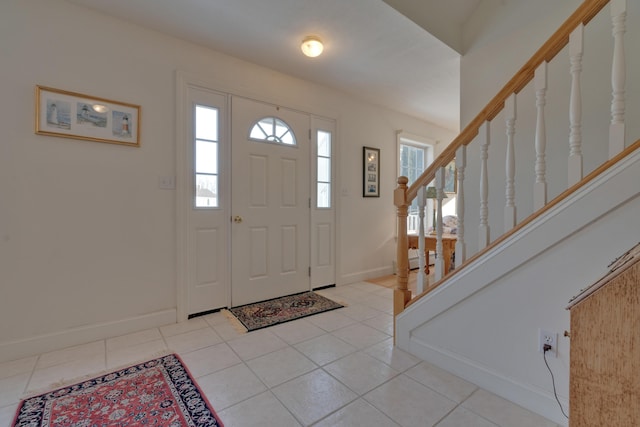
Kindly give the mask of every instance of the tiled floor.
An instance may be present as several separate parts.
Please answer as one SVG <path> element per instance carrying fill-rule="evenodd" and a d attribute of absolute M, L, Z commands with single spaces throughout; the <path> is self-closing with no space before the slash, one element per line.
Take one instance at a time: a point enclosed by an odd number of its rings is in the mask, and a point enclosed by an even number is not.
<path fill-rule="evenodd" d="M 414 357 L 392 346 L 392 290 L 364 282 L 321 291 L 324 295 L 349 304 L 344 308 L 250 333 L 239 334 L 221 312 L 189 321 L 0 364 L 0 426 L 9 426 L 20 397 L 51 385 L 132 363 L 170 349 L 181 356 L 227 427 L 254 427 L 259 425 L 337 427 L 370 426 L 436 426 L 441 427 L 538 426 L 557 426 L 551 422 Z"/>

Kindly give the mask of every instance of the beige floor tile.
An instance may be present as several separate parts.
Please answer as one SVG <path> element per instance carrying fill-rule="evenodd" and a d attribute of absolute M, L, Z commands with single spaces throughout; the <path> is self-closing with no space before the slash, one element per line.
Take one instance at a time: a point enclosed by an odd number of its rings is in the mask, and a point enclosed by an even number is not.
<path fill-rule="evenodd" d="M 314 325 L 305 319 L 298 320 L 285 323 L 272 328 L 272 332 L 289 344 L 294 344 L 325 334 L 326 331 Z"/>
<path fill-rule="evenodd" d="M 359 399 L 348 405 L 314 425 L 314 427 L 397 427 L 400 426 L 369 403 L 362 399 Z"/>
<path fill-rule="evenodd" d="M 242 363 L 242 361 L 228 345 L 227 343 L 221 343 L 201 349 L 196 350 L 180 356 L 183 360 L 192 374 L 196 378 Z"/>
<path fill-rule="evenodd" d="M 341 309 L 341 314 L 345 315 L 357 321 L 362 321 L 373 318 L 381 314 L 380 311 L 365 305 L 361 304 L 354 304 Z"/>
<path fill-rule="evenodd" d="M 299 420 L 306 426 L 310 425 L 349 403 L 357 398 L 356 394 L 322 370 L 318 369 L 274 388 L 272 390 L 280 402 Z"/>
<path fill-rule="evenodd" d="M 88 377 L 92 377 L 106 371 L 105 351 L 101 352 L 103 353 L 75 360 L 71 360 L 66 363 L 58 364 L 44 368 L 36 368 L 32 375 L 27 388 L 27 393 L 42 392 L 78 382 Z"/>
<path fill-rule="evenodd" d="M 24 373 L 30 373 L 34 368 L 37 360 L 37 356 L 33 356 L 16 360 L 0 363 L 0 379 L 9 377 Z"/>
<path fill-rule="evenodd" d="M 388 314 L 393 314 L 393 299 L 388 298 L 384 296 L 376 294 L 371 294 L 362 299 L 361 303 Z"/>
<path fill-rule="evenodd" d="M 295 345 L 295 348 L 299 350 L 317 364 L 321 366 L 334 361 L 358 350 L 357 348 L 349 344 L 330 334 L 326 334 Z"/>
<path fill-rule="evenodd" d="M 239 330 L 239 328 L 231 323 L 230 322 L 218 324 L 212 326 L 216 333 L 223 338 L 223 340 L 227 341 L 247 334 L 246 330 Z"/>
<path fill-rule="evenodd" d="M 207 315 L 200 317 L 203 319 L 211 326 L 219 325 L 228 323 L 228 319 L 226 315 L 221 312 L 218 312 Z"/>
<path fill-rule="evenodd" d="M 251 360 L 246 362 L 249 367 L 267 386 L 271 388 L 311 371 L 317 368 L 318 366 L 302 354 L 292 347 L 288 347 Z"/>
<path fill-rule="evenodd" d="M 294 417 L 275 397 L 271 392 L 264 392 L 264 393 L 246 400 L 223 411 L 219 415 L 221 420 L 226 426 L 233 427 L 248 427 L 267 426 L 290 427 L 300 427 L 301 425 Z"/>
<path fill-rule="evenodd" d="M 13 421 L 16 412 L 18 407 L 18 403 L 3 407 L 0 407 L 0 426 L 10 426 Z"/>
<path fill-rule="evenodd" d="M 107 352 L 114 351 L 140 344 L 158 340 L 163 338 L 158 328 L 155 328 L 112 338 L 106 340 L 106 348 Z"/>
<path fill-rule="evenodd" d="M 462 403 L 463 407 L 502 427 L 556 427 L 556 424 L 513 403 L 485 390 L 480 389 L 473 393 L 467 400 Z"/>
<path fill-rule="evenodd" d="M 160 338 L 149 342 L 144 342 L 126 347 L 120 347 L 119 349 L 112 351 L 107 351 L 107 355 L 106 357 L 108 370 L 124 367 L 134 364 L 160 357 L 168 352 L 168 350 L 164 340 Z"/>
<path fill-rule="evenodd" d="M 393 316 L 386 313 L 381 313 L 375 317 L 365 320 L 363 323 L 389 335 L 392 336 L 393 334 L 394 321 Z"/>
<path fill-rule="evenodd" d="M 359 395 L 366 393 L 397 375 L 399 373 L 382 362 L 362 352 L 356 352 L 325 366 L 323 369 Z"/>
<path fill-rule="evenodd" d="M 249 368 L 244 364 L 239 364 L 229 368 L 198 378 L 197 382 L 201 389 L 205 394 L 213 407 L 218 413 L 223 410 L 267 390 L 267 389 L 257 376 L 251 372 Z"/>
<path fill-rule="evenodd" d="M 227 342 L 240 358 L 246 361 L 283 348 L 288 347 L 287 343 L 268 330 L 264 329 L 245 334 L 238 337 Z"/>
<path fill-rule="evenodd" d="M 405 374 L 424 385 L 458 403 L 462 402 L 472 394 L 478 387 L 462 379 L 427 362 L 423 362 L 406 371 Z"/>
<path fill-rule="evenodd" d="M 223 339 L 211 328 L 206 326 L 206 328 L 194 330 L 189 332 L 171 336 L 166 338 L 167 347 L 171 350 L 182 354 L 186 353 L 220 343 Z"/>
<path fill-rule="evenodd" d="M 393 345 L 393 338 L 389 338 L 366 349 L 365 352 L 377 359 L 387 364 L 399 372 L 403 372 L 421 362 L 421 360 L 414 356 L 398 348 Z"/>
<path fill-rule="evenodd" d="M 0 407 L 3 407 L 17 404 L 23 395 L 31 374 L 29 373 L 24 373 L 1 379 L 0 382 Z"/>
<path fill-rule="evenodd" d="M 181 334 L 203 328 L 209 327 L 209 325 L 202 317 L 198 317 L 186 321 L 168 325 L 161 327 L 160 330 L 164 337 L 169 337 L 175 335 Z"/>
<path fill-rule="evenodd" d="M 403 427 L 429 427 L 433 426 L 455 408 L 456 403 L 402 374 L 396 377 L 365 395 L 364 399 L 380 410 Z"/>
<path fill-rule="evenodd" d="M 330 332 L 356 323 L 355 320 L 340 313 L 342 309 L 332 311 L 323 313 L 309 317 L 308 321 L 321 328 L 326 331 Z"/>
<path fill-rule="evenodd" d="M 363 349 L 378 343 L 390 337 L 389 335 L 363 324 L 359 323 L 332 332 L 333 335 L 352 345 L 353 345 L 359 349 Z"/>
<path fill-rule="evenodd" d="M 481 427 L 498 427 L 497 425 L 464 408 L 459 406 L 453 411 L 443 420 L 437 424 L 437 427 L 462 427 L 466 426 Z"/>
<path fill-rule="evenodd" d="M 81 345 L 66 348 L 42 354 L 39 358 L 36 364 L 36 369 L 41 369 L 57 365 L 67 363 L 73 360 L 78 360 L 102 354 L 104 357 L 105 349 L 105 341 L 97 341 Z"/>

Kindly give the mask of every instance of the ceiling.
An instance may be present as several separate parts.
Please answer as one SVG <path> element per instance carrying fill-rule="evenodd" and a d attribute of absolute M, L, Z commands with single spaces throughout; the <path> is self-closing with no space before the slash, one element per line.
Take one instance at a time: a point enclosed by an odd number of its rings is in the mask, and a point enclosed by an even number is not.
<path fill-rule="evenodd" d="M 343 0 L 67 0 L 73 3 L 240 58 L 296 77 L 340 90 L 370 102 L 402 112 L 456 131 L 459 126 L 459 54 L 461 27 L 481 0 L 447 0 L 445 9 L 442 0 L 422 0 L 418 8 L 414 0 Z M 306 35 L 318 35 L 325 43 L 325 51 L 320 57 L 311 59 L 303 56 L 298 45 Z M 425 28 L 437 35 L 440 39 L 427 32 Z"/>

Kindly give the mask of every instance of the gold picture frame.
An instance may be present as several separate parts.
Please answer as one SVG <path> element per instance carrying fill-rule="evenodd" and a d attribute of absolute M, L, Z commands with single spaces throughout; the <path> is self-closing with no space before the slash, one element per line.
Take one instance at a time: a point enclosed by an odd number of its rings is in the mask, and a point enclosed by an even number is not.
<path fill-rule="evenodd" d="M 140 120 L 141 110 L 140 106 L 58 89 L 37 85 L 35 91 L 36 104 L 35 127 L 35 134 L 102 142 L 136 147 L 140 147 Z"/>

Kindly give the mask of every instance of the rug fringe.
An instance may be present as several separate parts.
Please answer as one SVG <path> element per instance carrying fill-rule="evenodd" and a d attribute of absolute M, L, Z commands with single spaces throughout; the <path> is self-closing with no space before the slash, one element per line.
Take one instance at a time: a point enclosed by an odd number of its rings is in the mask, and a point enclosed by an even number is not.
<path fill-rule="evenodd" d="M 222 309 L 220 312 L 227 318 L 237 332 L 242 333 L 247 333 L 248 331 L 247 329 L 238 318 L 234 316 L 232 312 L 227 309 Z"/>
<path fill-rule="evenodd" d="M 175 351 L 166 349 L 151 354 L 144 358 L 128 362 L 124 364 L 97 372 L 84 375 L 68 379 L 63 378 L 37 390 L 26 393 L 21 396 L 19 400 L 25 400 L 45 393 L 76 384 L 101 376 L 135 365 L 173 354 L 177 354 Z"/>

